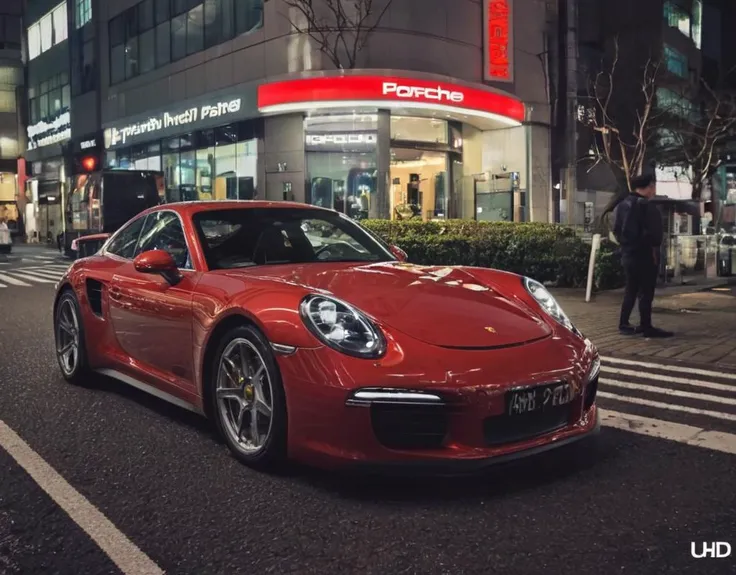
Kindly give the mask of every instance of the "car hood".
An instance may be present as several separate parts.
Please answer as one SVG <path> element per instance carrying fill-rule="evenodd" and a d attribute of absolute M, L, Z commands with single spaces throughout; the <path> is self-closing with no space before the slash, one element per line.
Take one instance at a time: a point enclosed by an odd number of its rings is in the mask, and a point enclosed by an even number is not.
<path fill-rule="evenodd" d="M 381 323 L 429 344 L 446 347 L 467 348 L 497 348 L 532 342 L 549 336 L 552 332 L 550 327 L 521 303 L 506 297 L 490 285 L 481 285 L 473 275 L 462 268 L 432 267 L 398 263 L 382 263 L 366 265 L 311 264 L 300 266 L 278 266 L 248 270 L 247 274 L 298 284 L 308 289 L 328 292 L 360 309 Z"/>

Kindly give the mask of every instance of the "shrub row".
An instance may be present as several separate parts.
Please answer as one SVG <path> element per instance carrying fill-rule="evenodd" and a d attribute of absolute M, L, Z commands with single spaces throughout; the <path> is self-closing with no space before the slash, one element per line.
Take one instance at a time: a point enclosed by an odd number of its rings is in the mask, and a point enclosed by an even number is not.
<path fill-rule="evenodd" d="M 404 249 L 413 263 L 429 265 L 463 265 L 493 268 L 526 275 L 546 284 L 561 287 L 580 287 L 586 284 L 590 246 L 575 235 L 574 229 L 565 226 L 535 223 L 483 222 L 460 220 L 432 221 L 428 222 L 414 221 L 363 220 L 362 224 L 388 242 Z M 596 264 L 596 289 L 610 289 L 621 286 L 621 274 L 613 243 L 604 242 Z"/>

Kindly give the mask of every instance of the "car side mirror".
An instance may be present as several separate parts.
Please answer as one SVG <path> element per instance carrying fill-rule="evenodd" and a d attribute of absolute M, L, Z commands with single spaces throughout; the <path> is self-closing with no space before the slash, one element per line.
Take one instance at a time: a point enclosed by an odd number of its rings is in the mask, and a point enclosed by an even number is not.
<path fill-rule="evenodd" d="M 397 246 L 391 244 L 390 249 L 391 253 L 401 262 L 408 262 L 408 256 L 406 252 Z"/>
<path fill-rule="evenodd" d="M 170 285 L 175 285 L 181 281 L 181 277 L 174 259 L 167 251 L 155 249 L 143 252 L 134 258 L 133 263 L 135 270 L 140 273 L 151 274 L 160 274 Z"/>

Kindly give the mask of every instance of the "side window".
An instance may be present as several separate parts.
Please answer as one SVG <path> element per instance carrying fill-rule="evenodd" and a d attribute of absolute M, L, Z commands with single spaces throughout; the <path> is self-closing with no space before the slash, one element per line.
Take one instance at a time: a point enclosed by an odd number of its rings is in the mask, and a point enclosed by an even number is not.
<path fill-rule="evenodd" d="M 167 251 L 174 259 L 179 269 L 191 269 L 191 263 L 183 230 L 179 218 L 175 213 L 168 211 L 159 211 L 150 215 L 139 241 L 136 255 L 143 252 L 157 249 Z"/>
<path fill-rule="evenodd" d="M 122 229 L 112 241 L 107 248 L 107 252 L 127 259 L 131 259 L 135 256 L 137 243 L 146 218 L 139 217 Z"/>

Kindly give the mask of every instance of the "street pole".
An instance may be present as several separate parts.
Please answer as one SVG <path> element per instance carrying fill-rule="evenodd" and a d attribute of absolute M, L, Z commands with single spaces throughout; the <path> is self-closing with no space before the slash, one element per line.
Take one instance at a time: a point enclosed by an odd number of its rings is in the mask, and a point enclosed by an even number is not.
<path fill-rule="evenodd" d="M 566 65 L 567 120 L 566 130 L 567 164 L 565 182 L 568 225 L 574 225 L 576 221 L 575 212 L 577 185 L 577 61 L 578 57 L 577 42 L 577 0 L 563 0 L 566 4 L 566 16 L 567 24 L 565 61 Z"/>

